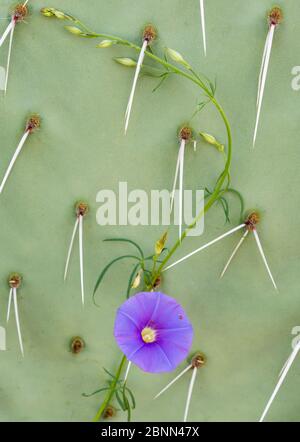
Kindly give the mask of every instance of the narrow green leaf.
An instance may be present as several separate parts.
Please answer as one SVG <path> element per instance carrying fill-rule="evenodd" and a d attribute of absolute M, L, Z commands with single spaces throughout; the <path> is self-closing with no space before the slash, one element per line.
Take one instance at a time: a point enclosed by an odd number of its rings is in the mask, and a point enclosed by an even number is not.
<path fill-rule="evenodd" d="M 116 390 L 115 393 L 116 398 L 118 403 L 119 403 L 120 406 L 123 411 L 126 411 L 126 408 L 124 402 L 122 400 L 118 390 Z"/>
<path fill-rule="evenodd" d="M 245 205 L 244 203 L 244 199 L 240 192 L 235 189 L 231 188 L 228 188 L 226 192 L 231 193 L 232 193 L 237 196 L 240 202 L 240 217 L 242 220 L 244 213 L 244 209 Z"/>
<path fill-rule="evenodd" d="M 136 405 L 136 402 L 133 394 L 131 390 L 127 387 L 125 387 L 126 390 L 129 394 L 131 399 L 132 405 L 132 409 L 135 409 Z"/>
<path fill-rule="evenodd" d="M 208 101 L 204 101 L 197 104 L 197 107 L 195 111 L 192 116 L 193 119 L 199 112 L 201 112 L 210 101 L 209 99 Z"/>
<path fill-rule="evenodd" d="M 171 250 L 167 247 L 164 247 L 161 253 L 161 256 L 164 252 L 168 252 Z"/>
<path fill-rule="evenodd" d="M 169 74 L 170 73 L 166 73 L 162 75 L 160 80 L 157 85 L 152 91 L 153 93 L 157 91 L 162 85 L 167 78 L 168 78 Z"/>
<path fill-rule="evenodd" d="M 103 368 L 103 369 L 111 378 L 115 380 L 116 378 L 109 370 L 104 367 Z M 120 382 L 119 380 L 118 382 Z"/>
<path fill-rule="evenodd" d="M 137 63 L 135 60 L 127 57 L 116 57 L 112 59 L 117 63 L 123 65 L 123 66 L 131 68 L 136 67 Z"/>
<path fill-rule="evenodd" d="M 148 44 L 147 51 L 150 52 L 152 55 L 154 53 L 152 47 L 149 45 Z"/>
<path fill-rule="evenodd" d="M 102 271 L 96 282 L 93 294 L 93 300 L 94 302 L 94 297 L 97 290 L 105 275 L 111 266 L 115 263 L 123 259 L 135 259 L 139 261 L 141 259 L 133 255 L 123 255 L 113 260 L 108 264 L 105 267 Z"/>
<path fill-rule="evenodd" d="M 110 389 L 110 387 L 106 387 L 99 389 L 95 391 L 94 392 L 89 394 L 85 393 L 82 393 L 82 396 L 85 397 L 90 397 L 96 394 L 106 391 Z"/>
<path fill-rule="evenodd" d="M 145 258 L 144 257 L 144 261 L 153 260 L 153 258 L 156 256 L 152 254 L 153 255 L 150 255 Z"/>
<path fill-rule="evenodd" d="M 143 259 L 144 257 L 143 251 L 142 249 L 135 241 L 125 238 L 107 238 L 109 239 L 104 239 L 104 242 L 126 242 L 131 244 L 135 246 L 139 251 Z"/>
<path fill-rule="evenodd" d="M 124 405 L 126 410 L 127 410 L 127 421 L 130 422 L 131 418 L 131 409 L 130 404 L 127 398 L 126 393 L 126 389 L 127 388 L 123 387 L 122 393 Z"/>
<path fill-rule="evenodd" d="M 206 186 L 205 189 L 205 194 L 204 198 L 206 198 L 212 194 L 212 193 Z"/>
<path fill-rule="evenodd" d="M 223 208 L 225 214 L 225 218 L 226 222 L 230 223 L 229 212 L 229 208 L 227 200 L 223 197 L 220 197 L 219 200 Z"/>

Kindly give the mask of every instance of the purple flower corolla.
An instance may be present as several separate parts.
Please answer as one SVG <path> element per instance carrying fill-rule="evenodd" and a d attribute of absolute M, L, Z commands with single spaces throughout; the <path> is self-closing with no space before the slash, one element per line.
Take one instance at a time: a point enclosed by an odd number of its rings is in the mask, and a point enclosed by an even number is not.
<path fill-rule="evenodd" d="M 141 292 L 130 298 L 118 309 L 115 322 L 114 333 L 116 341 L 128 360 L 132 362 L 146 372 L 156 373 L 173 371 L 188 354 L 192 343 L 193 335 L 193 328 L 182 307 L 172 298 L 160 292 Z"/>

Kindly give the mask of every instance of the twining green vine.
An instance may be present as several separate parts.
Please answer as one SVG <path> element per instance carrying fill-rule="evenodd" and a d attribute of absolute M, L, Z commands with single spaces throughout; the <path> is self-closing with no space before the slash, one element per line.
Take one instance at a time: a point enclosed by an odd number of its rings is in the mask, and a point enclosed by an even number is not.
<path fill-rule="evenodd" d="M 135 287 L 134 280 L 143 277 L 144 289 L 149 291 L 154 289 L 160 284 L 161 272 L 182 243 L 188 233 L 212 206 L 218 201 L 222 204 L 227 219 L 229 211 L 227 202 L 224 196 L 227 192 L 233 193 L 240 199 L 242 212 L 244 207 L 242 198 L 239 192 L 234 189 L 230 188 L 230 169 L 232 157 L 232 138 L 230 125 L 227 117 L 221 105 L 215 97 L 215 85 L 204 74 L 198 74 L 178 52 L 170 49 L 166 51 L 163 57 L 156 55 L 150 47 L 145 52 L 145 57 L 152 61 L 156 66 L 149 66 L 143 65 L 143 69 L 147 72 L 156 70 L 156 76 L 161 78 L 156 91 L 170 74 L 177 75 L 190 81 L 200 88 L 205 97 L 205 101 L 199 104 L 197 112 L 201 111 L 209 102 L 216 108 L 225 126 L 227 136 L 226 151 L 224 148 L 225 162 L 224 168 L 219 176 L 212 191 L 207 191 L 204 207 L 196 216 L 192 222 L 183 232 L 180 238 L 168 249 L 164 248 L 168 235 L 163 235 L 156 245 L 154 253 L 146 257 L 141 247 L 131 240 L 124 238 L 114 238 L 106 241 L 119 241 L 128 243 L 135 247 L 137 255 L 130 254 L 117 257 L 105 267 L 98 278 L 95 287 L 94 296 L 107 271 L 113 264 L 124 259 L 131 259 L 136 262 L 130 275 L 126 292 L 126 297 L 130 295 L 131 289 Z M 92 39 L 104 39 L 97 47 L 103 48 L 118 45 L 125 46 L 139 53 L 142 47 L 118 36 L 102 33 L 97 33 L 91 30 L 83 23 L 75 17 L 53 8 L 42 8 L 41 13 L 47 17 L 52 17 L 71 22 L 72 26 L 65 26 L 66 30 L 77 36 Z M 128 414 L 130 420 L 131 410 L 134 406 L 134 397 L 122 379 L 122 374 L 126 360 L 124 355 L 114 376 L 112 374 L 107 386 L 96 391 L 100 393 L 105 392 L 105 396 L 94 419 L 96 421 L 101 419 L 114 396 Z M 115 59 L 126 66 L 135 66 L 135 61 L 131 59 Z M 224 146 L 220 144 L 216 145 L 221 151 Z M 131 403 L 126 395 L 128 391 L 131 398 Z M 170 57 L 176 64 L 169 62 Z M 164 69 L 163 71 L 158 70 L 157 66 Z M 119 397 L 122 392 L 122 399 Z M 147 267 L 150 262 L 150 268 Z"/>

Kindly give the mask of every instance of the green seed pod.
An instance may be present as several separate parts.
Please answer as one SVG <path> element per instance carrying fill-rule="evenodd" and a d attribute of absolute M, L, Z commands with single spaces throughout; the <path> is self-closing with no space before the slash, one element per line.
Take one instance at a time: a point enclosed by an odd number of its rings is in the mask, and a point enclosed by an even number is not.
<path fill-rule="evenodd" d="M 65 14 L 65 13 L 54 8 L 49 8 L 52 9 L 54 16 L 59 19 L 69 19 L 69 16 Z"/>
<path fill-rule="evenodd" d="M 118 43 L 114 40 L 104 40 L 100 42 L 96 47 L 101 48 L 106 48 L 110 47 L 115 44 L 116 44 Z"/>
<path fill-rule="evenodd" d="M 167 48 L 166 51 L 167 55 L 174 61 L 178 63 L 183 65 L 189 69 L 190 69 L 190 65 L 185 61 L 182 55 L 178 52 L 170 48 Z"/>
<path fill-rule="evenodd" d="M 55 16 L 55 9 L 53 8 L 48 8 L 44 7 L 46 8 L 42 8 L 40 12 L 41 12 L 41 14 L 47 17 L 51 17 Z"/>
<path fill-rule="evenodd" d="M 119 57 L 113 59 L 120 64 L 127 67 L 136 67 L 137 63 L 136 61 L 130 58 L 124 57 L 125 58 Z"/>
<path fill-rule="evenodd" d="M 71 33 L 75 35 L 84 35 L 84 34 L 80 28 L 73 26 L 65 26 L 65 29 Z"/>
<path fill-rule="evenodd" d="M 225 151 L 224 150 L 224 145 L 218 142 L 214 136 L 210 134 L 202 132 L 199 133 L 199 134 L 204 140 L 205 141 L 210 144 L 214 146 L 221 152 Z"/>

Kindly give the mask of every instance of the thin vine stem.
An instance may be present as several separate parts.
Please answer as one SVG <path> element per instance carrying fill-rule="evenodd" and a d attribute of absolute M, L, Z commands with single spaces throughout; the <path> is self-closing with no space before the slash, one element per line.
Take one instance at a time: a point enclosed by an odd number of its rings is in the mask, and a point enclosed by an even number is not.
<path fill-rule="evenodd" d="M 181 238 L 177 240 L 173 246 L 157 268 L 155 261 L 152 271 L 151 285 L 150 289 L 153 288 L 154 284 L 168 262 L 184 240 L 188 233 L 212 206 L 218 199 L 223 192 L 222 186 L 227 178 L 228 182 L 227 188 L 228 188 L 230 179 L 230 168 L 232 156 L 232 138 L 230 125 L 226 115 L 222 107 L 214 95 L 213 91 L 210 91 L 197 73 L 193 71 L 191 67 L 185 66 L 186 71 L 171 63 L 166 59 L 161 58 L 149 51 L 145 51 L 145 56 L 161 65 L 169 71 L 187 79 L 201 88 L 216 108 L 225 126 L 227 134 L 227 157 L 224 169 L 217 181 L 214 189 L 207 201 L 204 207 L 196 216 L 192 222 L 183 232 Z M 125 39 L 110 34 L 96 33 L 88 29 L 81 21 L 74 17 L 69 15 L 65 15 L 65 19 L 71 21 L 81 27 L 84 31 L 80 36 L 90 38 L 101 38 L 110 40 L 118 44 L 129 47 L 138 52 L 141 52 L 141 47 Z M 94 421 L 99 421 L 114 395 L 123 370 L 126 359 L 126 355 L 123 355 L 115 376 L 103 401 L 95 416 Z"/>
<path fill-rule="evenodd" d="M 123 355 L 122 359 L 119 366 L 116 374 L 104 399 L 93 420 L 94 422 L 98 422 L 101 418 L 105 410 L 109 404 L 115 392 L 116 388 L 121 376 L 124 365 L 127 359 L 125 355 Z"/>

